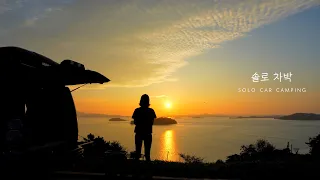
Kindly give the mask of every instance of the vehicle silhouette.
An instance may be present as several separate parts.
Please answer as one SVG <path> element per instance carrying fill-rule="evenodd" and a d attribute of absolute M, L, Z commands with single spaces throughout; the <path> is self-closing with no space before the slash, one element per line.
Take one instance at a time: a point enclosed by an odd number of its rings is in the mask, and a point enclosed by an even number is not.
<path fill-rule="evenodd" d="M 75 85 L 97 83 L 103 84 L 110 81 L 108 78 L 97 72 L 85 69 L 85 66 L 72 60 L 65 60 L 59 63 L 37 53 L 17 47 L 0 47 L 1 86 L 0 129 L 0 157 L 1 171 L 14 175 L 21 171 L 31 173 L 35 170 L 49 166 L 51 167 L 57 163 L 59 168 L 63 165 L 71 165 L 73 155 L 77 156 L 78 150 L 78 127 L 76 110 L 72 95 L 68 86 Z"/>

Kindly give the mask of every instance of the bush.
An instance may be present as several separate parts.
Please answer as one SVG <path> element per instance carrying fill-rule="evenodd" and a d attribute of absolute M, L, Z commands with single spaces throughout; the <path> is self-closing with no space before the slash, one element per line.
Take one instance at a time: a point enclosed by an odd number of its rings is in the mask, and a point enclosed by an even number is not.
<path fill-rule="evenodd" d="M 85 137 L 83 142 L 92 142 L 92 144 L 84 145 L 83 148 L 83 153 L 85 157 L 92 156 L 90 157 L 95 156 L 104 157 L 106 152 L 108 151 L 121 152 L 126 156 L 127 155 L 127 151 L 126 150 L 119 142 L 115 141 L 111 142 L 109 141 L 105 141 L 103 137 L 97 136 L 97 137 L 90 133 L 90 134 L 87 135 L 87 137 L 86 139 Z"/>
<path fill-rule="evenodd" d="M 204 159 L 202 158 L 190 155 L 183 154 L 179 154 L 180 157 L 187 163 L 193 163 L 191 164 L 198 163 L 203 163 Z"/>
<path fill-rule="evenodd" d="M 226 161 L 227 163 L 234 162 L 246 161 L 248 162 L 269 161 L 283 161 L 285 160 L 292 155 L 289 148 L 288 147 L 284 149 L 276 149 L 275 146 L 268 142 L 267 140 L 266 140 L 261 139 L 257 140 L 255 144 L 245 145 L 241 146 L 241 151 L 239 155 L 237 154 L 232 155 L 228 156 Z"/>
<path fill-rule="evenodd" d="M 320 134 L 315 137 L 309 138 L 309 141 L 305 143 L 310 147 L 309 153 L 311 154 L 311 155 L 319 158 L 320 156 Z"/>

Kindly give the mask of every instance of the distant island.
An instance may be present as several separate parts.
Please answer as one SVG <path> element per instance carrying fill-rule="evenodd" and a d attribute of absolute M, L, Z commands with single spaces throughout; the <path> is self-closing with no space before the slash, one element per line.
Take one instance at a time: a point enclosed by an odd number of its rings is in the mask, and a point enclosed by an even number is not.
<path fill-rule="evenodd" d="M 171 118 L 163 117 L 159 117 L 161 118 L 156 118 L 154 121 L 154 125 L 166 125 L 177 124 L 177 121 Z M 134 124 L 134 122 L 132 121 L 129 123 Z"/>
<path fill-rule="evenodd" d="M 199 116 L 198 116 L 194 116 L 191 118 L 203 118 Z"/>
<path fill-rule="evenodd" d="M 278 118 L 282 116 L 280 115 L 266 115 L 264 116 L 244 116 L 230 117 L 230 119 L 235 119 L 250 118 Z"/>
<path fill-rule="evenodd" d="M 308 113 L 295 113 L 290 115 L 284 116 L 282 116 L 274 119 L 289 120 L 320 120 L 320 114 Z"/>
<path fill-rule="evenodd" d="M 109 121 L 127 121 L 127 120 L 119 118 L 113 118 L 109 119 Z"/>
<path fill-rule="evenodd" d="M 81 112 L 77 112 L 77 116 L 80 117 L 96 118 L 111 117 L 109 118 L 114 117 L 123 117 L 119 115 L 117 115 L 103 114 L 89 113 Z"/>

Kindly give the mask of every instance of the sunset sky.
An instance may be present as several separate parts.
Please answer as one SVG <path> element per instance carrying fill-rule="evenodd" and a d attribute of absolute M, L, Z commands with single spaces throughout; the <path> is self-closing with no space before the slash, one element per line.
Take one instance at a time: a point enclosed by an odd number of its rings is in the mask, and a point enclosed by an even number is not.
<path fill-rule="evenodd" d="M 237 115 L 260 114 L 288 114 L 298 112 L 309 112 L 320 113 L 320 87 L 319 83 L 320 71 L 320 0 L 174 0 L 58 0 L 0 0 L 0 46 L 17 46 L 40 53 L 58 62 L 68 58 L 82 63 L 89 69 L 96 70 L 112 80 L 104 85 L 89 85 L 73 92 L 78 112 L 130 115 L 137 106 L 141 95 L 147 93 L 151 98 L 151 105 L 159 116 L 171 116 L 185 114 L 228 114 Z M 259 93 L 260 87 L 273 88 L 306 88 L 308 92 L 290 93 Z M 291 82 L 273 80 L 275 72 L 292 73 Z M 251 77 L 255 73 L 269 73 L 269 81 L 254 83 Z M 256 93 L 240 93 L 237 88 L 256 88 Z"/>

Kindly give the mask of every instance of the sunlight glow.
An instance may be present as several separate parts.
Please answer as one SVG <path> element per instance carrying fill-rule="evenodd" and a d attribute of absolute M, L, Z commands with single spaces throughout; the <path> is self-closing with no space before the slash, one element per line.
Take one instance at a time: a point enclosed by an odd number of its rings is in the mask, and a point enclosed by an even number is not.
<path fill-rule="evenodd" d="M 172 106 L 173 105 L 169 102 L 166 102 L 165 105 L 166 108 L 170 109 Z"/>
<path fill-rule="evenodd" d="M 162 160 L 171 161 L 178 161 L 179 159 L 176 151 L 175 136 L 174 132 L 171 130 L 167 130 L 162 134 L 162 138 L 161 157 Z"/>

